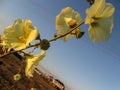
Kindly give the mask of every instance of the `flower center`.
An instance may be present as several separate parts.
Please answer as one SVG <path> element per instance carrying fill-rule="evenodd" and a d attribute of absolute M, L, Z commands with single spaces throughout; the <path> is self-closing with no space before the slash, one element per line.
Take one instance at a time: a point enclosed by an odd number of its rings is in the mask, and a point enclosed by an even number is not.
<path fill-rule="evenodd" d="M 77 26 L 77 24 L 76 20 L 75 20 L 71 18 L 65 18 L 65 21 L 66 23 L 69 28 L 73 28 Z"/>
<path fill-rule="evenodd" d="M 23 42 L 26 42 L 26 38 L 24 36 L 20 36 L 19 39 L 20 40 Z"/>
<path fill-rule="evenodd" d="M 72 20 L 68 22 L 70 28 L 73 28 L 77 26 L 77 24 L 76 20 L 73 20 L 72 18 Z"/>
<path fill-rule="evenodd" d="M 92 17 L 91 24 L 92 25 L 97 25 L 98 23 L 98 18 L 94 17 Z"/>

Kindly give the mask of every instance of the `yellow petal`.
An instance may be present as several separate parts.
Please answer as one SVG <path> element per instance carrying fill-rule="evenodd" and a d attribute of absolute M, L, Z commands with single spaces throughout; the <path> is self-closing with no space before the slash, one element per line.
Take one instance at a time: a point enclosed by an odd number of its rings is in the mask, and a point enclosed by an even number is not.
<path fill-rule="evenodd" d="M 104 8 L 103 12 L 101 13 L 100 17 L 105 17 L 103 18 L 108 17 L 112 16 L 115 10 L 114 6 L 112 4 L 108 3 L 107 3 Z"/>
<path fill-rule="evenodd" d="M 34 30 L 31 30 L 31 31 L 27 39 L 26 45 L 27 43 L 28 45 L 31 41 L 36 39 L 39 33 L 37 29 L 38 28 L 34 28 Z"/>
<path fill-rule="evenodd" d="M 95 0 L 94 4 L 89 8 L 86 10 L 86 14 L 90 16 L 91 17 L 100 15 L 103 10 L 105 6 L 105 0 Z"/>
<path fill-rule="evenodd" d="M 45 57 L 46 53 L 46 52 L 47 51 L 43 50 L 39 53 L 41 54 L 35 55 L 31 55 L 25 56 L 26 58 L 26 62 L 25 73 L 28 78 L 31 77 L 33 77 L 33 74 L 35 69 L 41 60 Z"/>
<path fill-rule="evenodd" d="M 64 17 L 60 14 L 56 16 L 56 25 L 64 25 L 65 24 Z"/>
<path fill-rule="evenodd" d="M 67 7 L 63 9 L 62 8 L 61 13 L 67 17 L 71 17 L 73 12 L 75 11 L 70 7 Z"/>
<path fill-rule="evenodd" d="M 79 13 L 75 12 L 74 15 L 75 13 L 74 18 L 74 19 L 78 22 L 79 24 L 82 19 L 81 15 Z"/>
<path fill-rule="evenodd" d="M 90 37 L 93 42 L 102 42 L 108 40 L 110 38 L 110 34 L 104 30 L 98 27 L 89 27 L 89 33 Z"/>
<path fill-rule="evenodd" d="M 99 27 L 103 28 L 105 30 L 110 33 L 112 32 L 113 26 L 113 16 L 109 16 L 111 17 L 103 18 L 98 20 Z"/>
<path fill-rule="evenodd" d="M 98 23 L 99 24 L 90 25 L 89 29 L 89 33 L 90 37 L 93 42 L 102 42 L 108 40 L 110 38 L 110 34 L 113 26 L 112 20 L 112 16 L 111 18 L 104 19 L 100 19 Z"/>

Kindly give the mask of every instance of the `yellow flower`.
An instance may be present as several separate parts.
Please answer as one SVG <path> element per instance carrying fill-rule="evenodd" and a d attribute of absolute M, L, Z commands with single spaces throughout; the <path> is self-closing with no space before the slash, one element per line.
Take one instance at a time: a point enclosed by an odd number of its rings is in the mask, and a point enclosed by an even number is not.
<path fill-rule="evenodd" d="M 64 34 L 68 32 L 73 28 L 77 26 L 80 22 L 82 18 L 81 19 L 81 15 L 77 12 L 76 12 L 70 7 L 65 7 L 67 8 L 63 8 L 60 13 L 56 16 L 56 30 L 58 31 L 57 35 L 59 36 Z M 62 40 L 66 41 L 73 36 L 75 36 L 75 34 L 73 33 L 77 32 L 81 31 L 80 32 L 82 31 L 78 28 L 69 34 L 63 37 Z"/>
<path fill-rule="evenodd" d="M 33 77 L 33 74 L 35 69 L 41 60 L 45 57 L 46 53 L 45 49 L 44 51 L 43 49 L 40 54 L 36 55 L 25 55 L 26 61 L 25 73 L 28 78 L 31 77 Z"/>
<path fill-rule="evenodd" d="M 17 81 L 21 79 L 21 75 L 19 74 L 17 74 L 13 76 L 14 80 Z"/>
<path fill-rule="evenodd" d="M 113 14 L 115 9 L 113 5 L 109 3 L 106 3 L 105 0 L 95 0 L 94 4 L 89 8 L 86 10 L 86 14 L 87 14 L 85 21 L 86 24 L 89 24 L 89 31 L 88 29 L 90 37 L 92 41 L 97 42 L 101 42 L 109 39 L 110 37 L 110 33 L 112 32 L 113 24 Z"/>
<path fill-rule="evenodd" d="M 6 45 L 8 49 L 9 48 L 13 48 L 15 50 L 20 50 L 26 48 L 29 44 L 30 42 L 36 39 L 38 35 L 38 31 L 36 27 L 32 26 L 32 22 L 29 20 L 27 20 L 23 21 L 22 19 L 18 19 L 14 21 L 14 24 L 9 26 L 5 28 L 4 33 L 3 37 L 2 35 L 2 40 L 3 46 Z"/>

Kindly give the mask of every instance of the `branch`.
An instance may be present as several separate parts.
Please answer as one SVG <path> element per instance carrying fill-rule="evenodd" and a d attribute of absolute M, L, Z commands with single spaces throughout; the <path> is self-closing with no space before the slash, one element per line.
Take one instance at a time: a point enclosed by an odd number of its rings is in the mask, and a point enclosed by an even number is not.
<path fill-rule="evenodd" d="M 73 28 L 68 32 L 64 34 L 54 38 L 50 40 L 49 41 L 49 42 L 56 41 L 56 40 L 65 36 L 69 34 L 76 29 L 81 25 L 84 24 L 84 19 L 80 24 Z"/>
<path fill-rule="evenodd" d="M 3 56 L 9 55 L 14 53 L 19 52 L 26 49 L 37 46 L 41 45 L 39 44 L 41 43 L 36 43 L 38 44 L 31 45 L 23 49 L 14 51 L 11 51 L 7 53 L 5 53 L 1 55 L 0 54 L 0 58 L 5 57 Z"/>
<path fill-rule="evenodd" d="M 49 41 L 49 42 L 56 41 L 56 40 L 61 38 L 69 34 L 81 25 L 84 24 L 84 19 L 80 24 L 73 28 L 68 32 L 64 34 L 50 40 Z M 19 52 L 26 49 L 37 46 L 41 45 L 39 44 L 41 43 L 36 43 L 38 44 L 31 45 L 23 49 L 14 51 L 11 51 L 7 53 L 0 55 L 0 58 L 5 57 L 3 56 L 9 55 L 14 53 Z M 40 40 L 41 42 L 41 39 Z"/>

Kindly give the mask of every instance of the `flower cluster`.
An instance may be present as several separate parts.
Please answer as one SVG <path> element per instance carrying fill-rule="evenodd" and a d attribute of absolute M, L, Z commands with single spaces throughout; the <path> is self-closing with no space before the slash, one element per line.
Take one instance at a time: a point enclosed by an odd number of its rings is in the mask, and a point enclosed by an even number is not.
<path fill-rule="evenodd" d="M 34 40 L 36 40 L 39 35 L 38 30 L 36 27 L 32 26 L 32 24 L 31 20 L 25 20 L 25 21 L 21 19 L 18 19 L 14 21 L 13 25 L 11 25 L 5 28 L 4 33 L 1 37 L 2 42 L 1 43 L 2 46 L 4 47 L 4 46 L 10 50 L 14 50 L 13 49 L 17 51 L 18 49 L 18 51 L 24 49 L 29 46 L 30 43 Z M 40 54 L 36 55 L 30 55 L 32 54 L 25 55 L 26 66 L 25 69 L 25 73 L 27 77 L 32 77 L 33 75 L 34 70 L 38 64 L 40 60 L 42 60 L 46 53 L 45 49 L 44 51 L 43 49 Z M 14 76 L 14 80 L 18 80 L 20 79 L 20 75 L 18 74 Z"/>
<path fill-rule="evenodd" d="M 46 53 L 46 51 L 50 46 L 50 41 L 53 41 L 60 38 L 64 41 L 68 41 L 71 37 L 75 36 L 77 39 L 82 37 L 84 34 L 84 32 L 78 27 L 84 23 L 89 25 L 89 30 L 88 28 L 89 35 L 92 41 L 95 42 L 102 42 L 109 39 L 110 37 L 110 33 L 112 32 L 113 24 L 113 16 L 115 9 L 113 5 L 109 3 L 106 3 L 105 0 L 89 0 L 87 1 L 91 1 L 91 7 L 86 10 L 86 17 L 83 23 L 81 16 L 81 15 L 72 8 L 70 7 L 63 8 L 60 13 L 56 16 L 56 26 L 57 34 L 55 34 L 55 38 L 51 40 L 43 39 L 41 41 L 40 37 L 40 33 L 39 35 L 38 30 L 34 25 L 33 27 L 31 20 L 28 19 L 28 20 L 17 19 L 13 24 L 5 28 L 4 33 L 0 38 L 1 38 L 1 40 L 0 44 L 8 49 L 8 51 L 13 50 L 17 51 L 21 51 L 29 47 L 33 47 L 33 46 L 42 49 L 40 53 L 36 55 L 30 54 L 31 53 L 26 53 L 24 52 L 25 61 L 26 61 L 25 73 L 27 77 L 33 77 L 33 74 L 35 69 L 41 60 L 45 57 Z M 30 43 L 34 40 L 38 39 L 39 36 L 39 42 L 38 44 L 31 46 L 30 45 Z M 14 77 L 14 80 L 18 80 L 22 77 L 18 74 L 17 73 Z"/>

